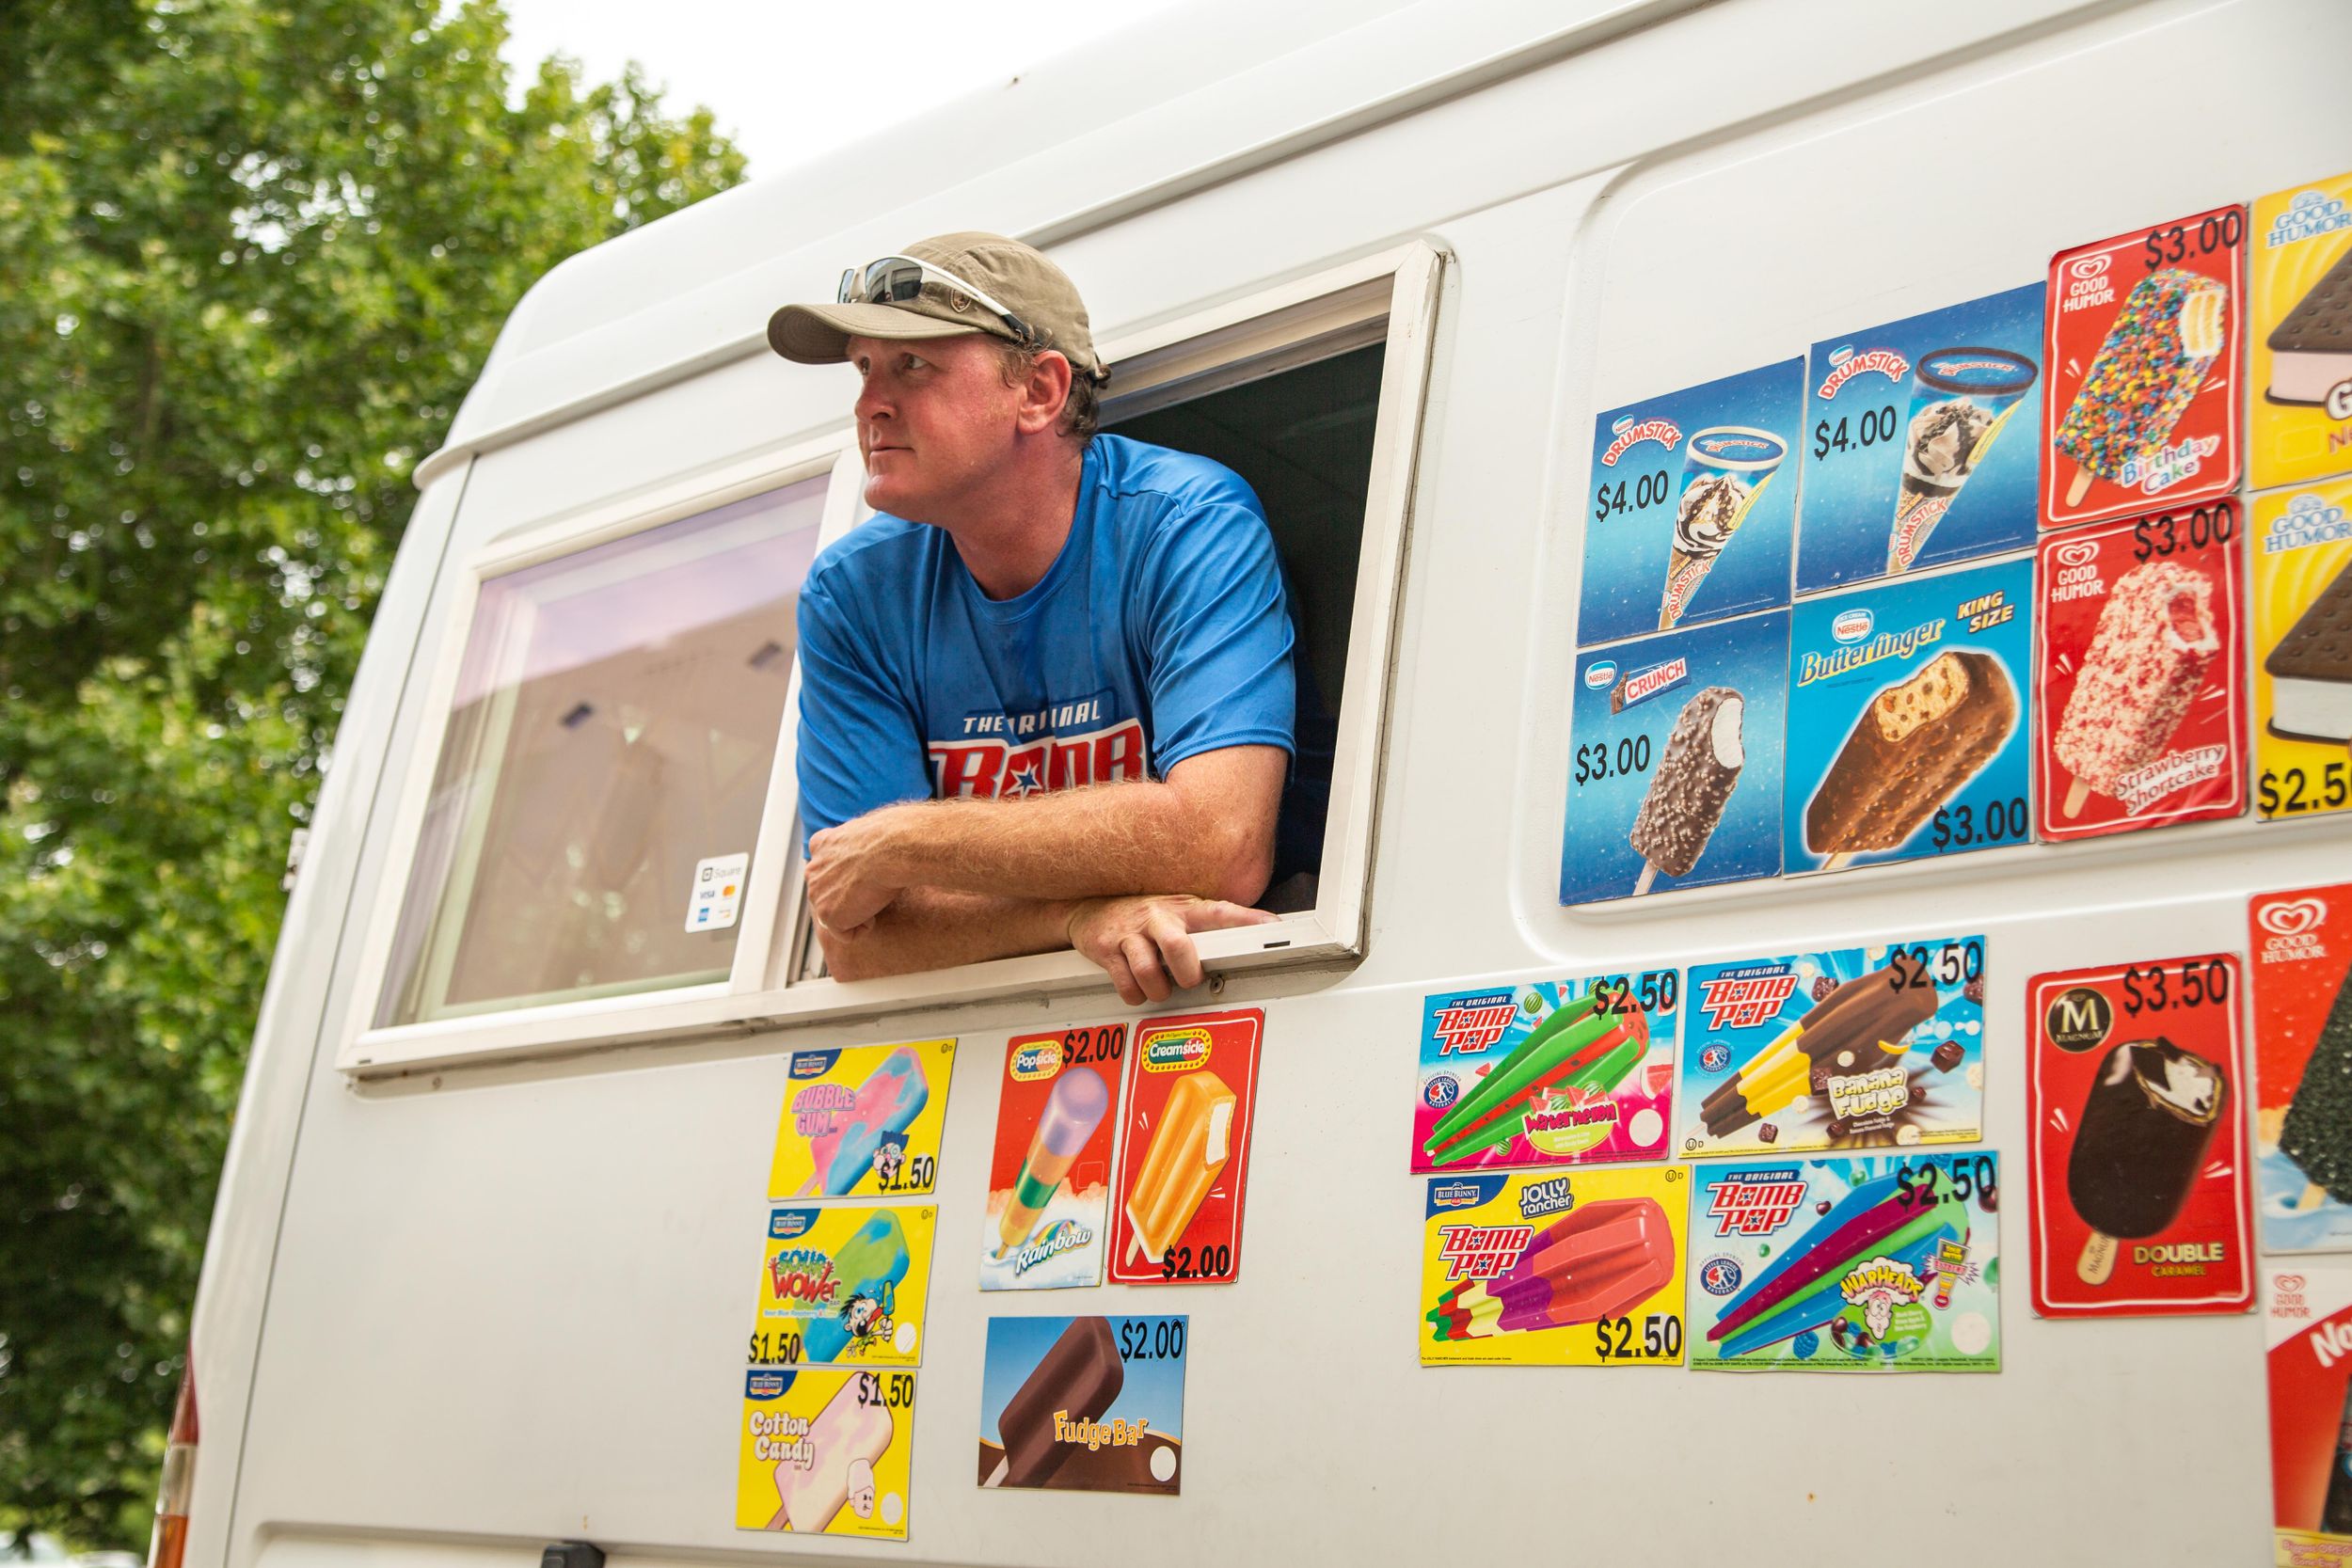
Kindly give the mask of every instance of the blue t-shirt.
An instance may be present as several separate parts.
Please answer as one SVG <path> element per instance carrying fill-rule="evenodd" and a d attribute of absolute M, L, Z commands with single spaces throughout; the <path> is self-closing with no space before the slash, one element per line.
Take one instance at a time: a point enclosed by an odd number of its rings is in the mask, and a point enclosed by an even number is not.
<path fill-rule="evenodd" d="M 926 798 L 1007 798 L 1115 780 L 1160 779 L 1185 757 L 1226 747 L 1259 743 L 1294 751 L 1293 632 L 1277 552 L 1257 497 L 1235 473 L 1207 459 L 1103 434 L 1087 448 L 1071 533 L 1047 575 L 1022 595 L 997 602 L 983 594 L 943 530 L 880 515 L 822 552 L 809 570 L 798 609 L 803 687 L 797 763 L 803 830 L 812 834 L 889 803 Z"/>

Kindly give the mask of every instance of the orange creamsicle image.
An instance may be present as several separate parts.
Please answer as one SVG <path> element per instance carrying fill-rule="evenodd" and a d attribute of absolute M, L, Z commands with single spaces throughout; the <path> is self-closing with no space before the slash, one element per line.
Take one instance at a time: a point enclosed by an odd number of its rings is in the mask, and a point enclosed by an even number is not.
<path fill-rule="evenodd" d="M 1159 1263 L 1170 1243 L 1183 1234 L 1230 1158 L 1236 1095 L 1214 1071 L 1202 1069 L 1183 1078 L 1169 1092 L 1158 1128 L 1125 1209 L 1136 1234 L 1127 1258 L 1131 1264 L 1138 1253 L 1153 1264 Z"/>

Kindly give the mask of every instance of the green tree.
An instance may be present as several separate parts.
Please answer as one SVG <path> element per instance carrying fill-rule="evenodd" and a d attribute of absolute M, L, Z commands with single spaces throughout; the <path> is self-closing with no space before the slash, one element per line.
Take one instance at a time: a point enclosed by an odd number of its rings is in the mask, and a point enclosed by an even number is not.
<path fill-rule="evenodd" d="M 141 1544 L 215 1188 L 276 930 L 290 832 L 306 821 L 375 601 L 412 503 L 411 465 L 438 441 L 508 312 L 530 283 L 567 255 L 739 182 L 744 164 L 702 111 L 674 118 L 632 70 L 618 85 L 586 87 L 568 61 L 550 61 L 511 106 L 500 6 L 481 0 L 0 0 L 0 1525 L 56 1529 L 88 1544 Z"/>

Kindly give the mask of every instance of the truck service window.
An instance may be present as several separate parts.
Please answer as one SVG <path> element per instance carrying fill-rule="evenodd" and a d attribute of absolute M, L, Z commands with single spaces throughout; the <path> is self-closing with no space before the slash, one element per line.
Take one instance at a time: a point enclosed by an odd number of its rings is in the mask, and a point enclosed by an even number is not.
<path fill-rule="evenodd" d="M 379 1027 L 724 980 L 732 965 L 739 909 L 770 784 L 794 661 L 796 598 L 818 543 L 827 483 L 820 476 L 485 580 L 480 587 L 374 1023 Z"/>

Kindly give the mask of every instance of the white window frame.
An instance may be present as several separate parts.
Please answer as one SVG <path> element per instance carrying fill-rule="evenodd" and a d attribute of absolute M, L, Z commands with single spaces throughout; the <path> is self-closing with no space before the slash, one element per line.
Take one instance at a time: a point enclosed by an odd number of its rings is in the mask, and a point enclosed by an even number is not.
<path fill-rule="evenodd" d="M 801 896 L 797 846 L 786 843 L 795 805 L 794 770 L 801 664 L 795 657 L 727 979 L 486 1011 L 410 1023 L 374 1026 L 436 776 L 449 737 L 448 720 L 484 585 L 523 568 L 559 561 L 756 496 L 821 479 L 827 485 L 817 546 L 819 550 L 854 526 L 863 472 L 850 434 L 834 433 L 520 531 L 485 546 L 466 561 L 428 662 L 422 722 L 433 736 L 430 744 L 416 746 L 397 781 L 391 844 L 367 920 L 358 975 L 337 1064 L 347 1070 L 368 1072 L 616 1039 L 694 1032 L 725 1022 L 744 997 L 765 986 L 774 927 L 792 927 Z"/>
<path fill-rule="evenodd" d="M 339 1068 L 364 1075 L 1001 999 L 1110 989 L 1106 975 L 1070 950 L 853 983 L 803 974 L 803 956 L 814 948 L 801 890 L 798 847 L 787 842 L 797 807 L 794 758 L 802 670 L 796 659 L 728 980 L 387 1027 L 372 1028 L 477 599 L 485 578 L 568 555 L 783 485 L 831 473 L 819 548 L 863 521 L 861 469 L 850 433 L 846 432 L 522 533 L 469 559 L 440 631 L 423 711 L 435 741 L 416 750 L 400 783 L 392 842 L 373 906 Z M 1105 356 L 1120 371 L 1114 411 L 1200 395 L 1235 379 L 1378 341 L 1385 348 L 1316 905 L 1270 924 L 1205 933 L 1195 938 L 1203 965 L 1216 973 L 1343 961 L 1362 953 L 1399 598 L 1445 252 L 1417 240 L 1105 341 Z"/>

